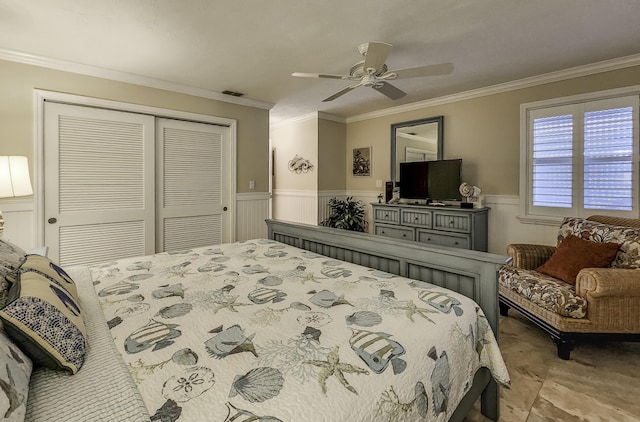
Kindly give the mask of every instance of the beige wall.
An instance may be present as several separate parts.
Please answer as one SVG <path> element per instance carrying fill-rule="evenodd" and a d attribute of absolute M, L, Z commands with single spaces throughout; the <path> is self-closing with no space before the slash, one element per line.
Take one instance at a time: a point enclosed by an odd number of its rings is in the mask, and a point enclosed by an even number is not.
<path fill-rule="evenodd" d="M 40 89 L 129 103 L 233 119 L 237 119 L 237 191 L 241 193 L 249 191 L 249 180 L 256 180 L 255 192 L 268 192 L 268 148 L 269 114 L 266 110 L 145 87 L 24 64 L 0 60 L 0 155 L 26 155 L 33 164 L 34 130 L 34 89 Z"/>
<path fill-rule="evenodd" d="M 306 190 L 316 192 L 320 190 L 344 190 L 346 186 L 344 169 L 347 156 L 345 147 L 346 141 L 346 124 L 316 117 L 311 117 L 306 119 L 294 122 L 273 128 L 270 134 L 272 146 L 275 150 L 275 164 L 274 189 Z M 314 165 L 314 171 L 300 174 L 288 170 L 288 163 L 296 154 L 308 160 Z"/>
<path fill-rule="evenodd" d="M 462 179 L 482 188 L 483 195 L 519 195 L 519 155 L 520 135 L 519 122 L 520 104 L 554 98 L 627 86 L 640 85 L 640 66 L 623 69 L 587 76 L 466 100 L 351 123 L 347 123 L 347 153 L 353 148 L 373 145 L 372 178 L 355 178 L 350 175 L 349 163 L 347 163 L 347 191 L 364 191 L 381 190 L 375 187 L 375 180 L 390 180 L 390 124 L 440 115 L 444 115 L 444 158 L 463 158 Z"/>
<path fill-rule="evenodd" d="M 316 118 L 300 121 L 273 129 L 270 134 L 272 146 L 275 150 L 273 189 L 308 190 L 313 191 L 317 190 L 318 182 L 318 122 Z M 296 173 L 288 170 L 288 162 L 297 155 L 309 160 L 314 166 L 314 170 L 306 173 Z"/>
<path fill-rule="evenodd" d="M 352 160 L 347 160 L 346 147 L 346 124 L 320 118 L 318 121 L 318 158 L 319 165 L 318 170 L 318 191 L 325 191 L 346 190 L 346 178 L 343 170 L 347 162 Z"/>

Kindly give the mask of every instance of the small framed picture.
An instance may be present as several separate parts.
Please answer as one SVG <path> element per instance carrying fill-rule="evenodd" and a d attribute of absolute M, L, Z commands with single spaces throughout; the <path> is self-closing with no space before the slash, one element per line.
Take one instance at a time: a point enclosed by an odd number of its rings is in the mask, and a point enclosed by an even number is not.
<path fill-rule="evenodd" d="M 353 148 L 352 168 L 353 176 L 371 176 L 371 165 L 372 161 L 371 159 L 372 147 L 364 147 L 360 148 Z"/>

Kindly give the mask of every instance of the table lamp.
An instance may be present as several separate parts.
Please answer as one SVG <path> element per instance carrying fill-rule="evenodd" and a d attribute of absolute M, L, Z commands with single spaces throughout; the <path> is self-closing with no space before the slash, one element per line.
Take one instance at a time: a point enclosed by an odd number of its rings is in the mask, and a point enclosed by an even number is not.
<path fill-rule="evenodd" d="M 30 178 L 27 157 L 21 156 L 0 156 L 0 198 L 28 196 L 33 194 Z M 4 220 L 0 210 L 0 238 L 4 229 Z"/>

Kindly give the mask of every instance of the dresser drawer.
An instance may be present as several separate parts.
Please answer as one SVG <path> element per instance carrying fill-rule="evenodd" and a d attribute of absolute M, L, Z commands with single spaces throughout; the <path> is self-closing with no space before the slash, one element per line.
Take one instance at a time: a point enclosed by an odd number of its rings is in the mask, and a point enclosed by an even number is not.
<path fill-rule="evenodd" d="M 463 233 L 471 233 L 471 217 L 467 214 L 451 213 L 434 211 L 433 220 L 433 229 L 452 231 Z"/>
<path fill-rule="evenodd" d="M 374 207 L 374 213 L 373 217 L 375 222 L 381 222 L 389 224 L 400 224 L 400 208 L 384 207 Z"/>
<path fill-rule="evenodd" d="M 425 228 L 432 228 L 432 211 L 426 211 L 410 209 L 403 209 L 401 212 L 401 224 Z"/>
<path fill-rule="evenodd" d="M 411 241 L 415 240 L 415 230 L 411 228 L 400 227 L 387 225 L 378 225 L 376 224 L 374 228 L 376 235 L 379 235 L 399 239 L 409 240 Z"/>
<path fill-rule="evenodd" d="M 417 230 L 417 241 L 422 243 L 434 245 L 468 249 L 470 248 L 470 236 L 461 235 L 450 233 L 452 234 L 444 234 L 436 232 L 423 230 Z"/>

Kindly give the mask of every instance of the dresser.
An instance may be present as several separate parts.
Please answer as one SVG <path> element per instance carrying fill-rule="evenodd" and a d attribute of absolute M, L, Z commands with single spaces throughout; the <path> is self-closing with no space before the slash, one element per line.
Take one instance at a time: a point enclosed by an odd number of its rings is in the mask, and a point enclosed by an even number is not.
<path fill-rule="evenodd" d="M 488 208 L 466 209 L 455 207 L 446 207 L 400 204 L 384 204 L 372 203 L 373 233 L 377 235 L 441 246 L 445 246 L 482 251 L 487 251 L 488 233 Z"/>

